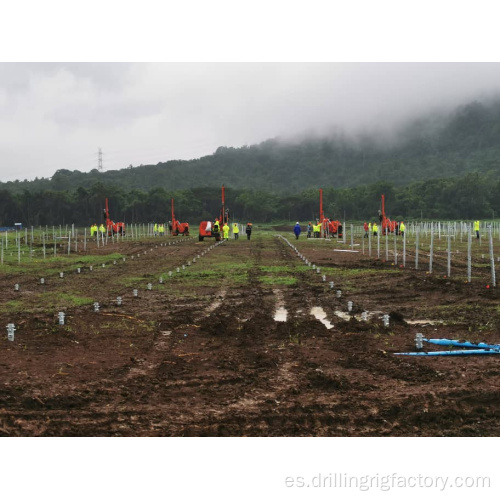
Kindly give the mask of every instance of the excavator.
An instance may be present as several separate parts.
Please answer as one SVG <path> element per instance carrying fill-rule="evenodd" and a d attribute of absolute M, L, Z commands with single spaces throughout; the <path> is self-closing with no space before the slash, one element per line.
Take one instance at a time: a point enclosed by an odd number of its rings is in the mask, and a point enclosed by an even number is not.
<path fill-rule="evenodd" d="M 109 215 L 108 198 L 105 198 L 105 208 L 103 212 L 104 218 L 105 216 L 106 222 L 107 233 L 110 237 L 115 234 L 120 234 L 121 236 L 125 235 L 125 222 L 115 222 L 111 219 Z"/>
<path fill-rule="evenodd" d="M 199 241 L 203 241 L 205 237 L 214 237 L 216 241 L 220 241 L 222 238 L 221 236 L 222 228 L 226 222 L 229 226 L 229 210 L 225 206 L 225 188 L 222 184 L 222 201 L 220 214 L 217 218 L 219 230 L 212 221 L 201 221 L 199 228 Z"/>
<path fill-rule="evenodd" d="M 189 225 L 187 222 L 181 223 L 175 218 L 174 209 L 174 197 L 171 200 L 171 216 L 172 216 L 169 228 L 172 236 L 176 236 L 180 235 L 189 236 Z"/>

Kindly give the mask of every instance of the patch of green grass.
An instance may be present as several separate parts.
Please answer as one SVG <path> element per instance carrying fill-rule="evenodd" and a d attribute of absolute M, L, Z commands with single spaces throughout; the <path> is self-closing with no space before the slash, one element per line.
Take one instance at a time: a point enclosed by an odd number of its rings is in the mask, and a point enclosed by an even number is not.
<path fill-rule="evenodd" d="M 259 266 L 259 269 L 263 272 L 271 272 L 276 273 L 283 272 L 287 272 L 291 269 L 287 266 Z"/>
<path fill-rule="evenodd" d="M 76 263 L 93 265 L 91 264 L 95 263 L 100 263 L 107 262 L 115 260 L 122 260 L 123 257 L 127 257 L 125 255 L 118 253 L 112 253 L 105 255 L 88 255 L 84 256 L 80 255 L 75 257 L 78 259 Z"/>
<path fill-rule="evenodd" d="M 21 311 L 25 309 L 25 307 L 22 301 L 20 300 L 12 300 L 0 305 L 0 312 L 4 313 L 5 312 L 12 312 L 12 313 Z"/>
<path fill-rule="evenodd" d="M 4 264 L 0 266 L 1 273 L 10 274 L 18 273 L 25 274 L 36 274 L 48 276 L 56 275 L 62 272 L 70 272 L 76 270 L 77 267 L 98 266 L 102 266 L 103 263 L 112 265 L 113 260 L 120 261 L 124 255 L 118 253 L 114 253 L 106 255 L 96 255 L 62 254 L 55 257 L 47 251 L 47 256 L 44 260 L 39 254 L 36 258 L 31 259 L 27 256 L 22 256 L 20 264 L 17 259 L 17 255 L 8 258 L 4 257 Z"/>
<path fill-rule="evenodd" d="M 248 280 L 248 273 L 251 267 L 250 262 L 246 261 L 226 260 L 222 261 L 210 262 L 210 269 L 204 269 L 203 267 L 191 266 L 171 277 L 175 279 L 192 282 L 204 285 L 211 284 L 224 281 L 226 285 L 246 283 Z"/>
<path fill-rule="evenodd" d="M 312 268 L 312 266 L 310 267 L 306 265 L 298 265 L 294 270 L 294 272 L 311 272 Z"/>
<path fill-rule="evenodd" d="M 263 276 L 259 277 L 259 281 L 267 285 L 292 285 L 296 284 L 297 280 L 294 276 L 286 276 L 272 275 L 270 276 Z"/>
<path fill-rule="evenodd" d="M 42 310 L 54 310 L 60 308 L 65 308 L 86 306 L 91 304 L 95 301 L 93 299 L 76 294 L 70 294 L 58 292 L 43 292 L 38 297 L 38 307 Z M 26 304 L 21 300 L 13 300 L 0 305 L 0 312 L 17 312 L 26 310 Z"/>
<path fill-rule="evenodd" d="M 88 297 L 84 297 L 76 295 L 64 294 L 59 294 L 59 300 L 61 299 L 72 305 L 77 306 L 82 306 L 92 304 L 94 301 L 94 299 Z"/>
<path fill-rule="evenodd" d="M 39 295 L 39 304 L 43 307 L 50 308 L 52 309 L 58 307 L 64 308 L 71 307 L 79 307 L 89 305 L 94 303 L 94 299 L 92 298 L 81 296 L 76 294 L 72 294 L 57 292 L 46 292 Z"/>

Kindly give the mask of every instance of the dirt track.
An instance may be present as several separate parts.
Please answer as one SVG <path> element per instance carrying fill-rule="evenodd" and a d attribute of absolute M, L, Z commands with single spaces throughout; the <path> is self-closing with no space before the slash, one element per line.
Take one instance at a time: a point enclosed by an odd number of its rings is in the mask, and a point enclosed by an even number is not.
<path fill-rule="evenodd" d="M 333 252 L 343 248 L 337 241 L 292 240 L 292 233 L 284 234 L 321 272 L 310 269 L 283 239 L 255 233 L 251 240 L 230 240 L 202 255 L 214 242 L 191 239 L 175 245 L 160 245 L 159 241 L 124 243 L 119 247 L 89 250 L 93 254 L 120 251 L 127 260 L 112 258 L 103 268 L 83 266 L 80 274 L 69 268 L 63 280 L 54 274 L 41 286 L 37 275 L 2 275 L 1 302 L 22 301 L 22 311 L 1 313 L 3 333 L 0 340 L 0 436 L 498 436 L 500 429 L 499 417 L 500 355 L 422 358 L 394 356 L 395 352 L 414 351 L 417 331 L 430 338 L 451 338 L 500 344 L 498 290 L 486 287 L 489 271 L 484 268 L 484 278 L 468 283 L 463 278 L 445 278 L 437 262 L 433 275 L 357 253 Z M 100 303 L 100 312 L 94 312 L 92 305 L 57 308 L 57 298 L 75 292 Z M 329 329 L 310 312 L 320 306 L 333 327 Z M 15 323 L 17 329 L 14 343 L 6 340 L 6 323 Z M 286 321 L 274 320 L 277 307 L 286 308 Z M 57 310 L 66 311 L 66 325 L 58 325 Z M 56 304 L 49 312 L 42 299 L 52 297 Z M 382 314 L 390 314 L 390 327 L 383 327 Z M 368 322 L 359 318 L 363 310 L 369 311 Z M 347 301 L 353 301 L 353 313 L 347 313 Z M 123 306 L 116 305 L 116 296 L 123 296 Z M 139 289 L 139 298 L 132 297 L 132 288 Z M 14 291 L 14 283 L 21 284 L 21 292 Z M 336 298 L 336 289 L 342 290 L 342 298 Z"/>

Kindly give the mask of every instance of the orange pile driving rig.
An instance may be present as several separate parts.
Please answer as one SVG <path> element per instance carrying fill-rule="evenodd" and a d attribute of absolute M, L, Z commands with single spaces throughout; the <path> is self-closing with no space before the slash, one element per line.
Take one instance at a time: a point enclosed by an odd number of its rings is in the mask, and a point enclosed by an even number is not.
<path fill-rule="evenodd" d="M 125 235 L 125 222 L 115 222 L 111 219 L 109 215 L 108 198 L 105 198 L 105 208 L 103 214 L 106 220 L 106 224 L 107 234 L 110 236 L 116 234 Z"/>
<path fill-rule="evenodd" d="M 324 190 L 320 189 L 320 217 L 319 222 L 321 226 L 322 235 L 325 239 L 328 236 L 342 238 L 343 236 L 343 227 L 341 222 L 337 220 L 331 220 L 325 217 L 323 209 L 323 191 Z"/>
<path fill-rule="evenodd" d="M 174 200 L 172 197 L 171 202 L 171 220 L 169 226 L 170 231 L 172 236 L 176 236 L 180 235 L 189 236 L 189 225 L 187 222 L 181 223 L 175 218 L 174 209 Z"/>
<path fill-rule="evenodd" d="M 389 233 L 394 233 L 397 229 L 397 222 L 392 220 L 386 216 L 385 209 L 385 196 L 383 193 L 381 196 L 381 210 L 379 210 L 379 218 L 382 229 L 382 235 Z"/>
<path fill-rule="evenodd" d="M 216 241 L 220 241 L 222 239 L 221 236 L 222 228 L 226 222 L 229 226 L 229 210 L 225 206 L 225 188 L 222 184 L 222 200 L 220 213 L 219 217 L 216 218 L 214 222 L 210 221 L 201 221 L 199 228 L 199 241 L 203 241 L 205 237 L 214 237 Z"/>

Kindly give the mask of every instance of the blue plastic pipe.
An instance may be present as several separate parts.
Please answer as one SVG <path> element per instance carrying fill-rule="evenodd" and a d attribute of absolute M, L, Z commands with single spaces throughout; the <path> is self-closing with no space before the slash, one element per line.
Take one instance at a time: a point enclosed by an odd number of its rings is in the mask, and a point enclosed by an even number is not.
<path fill-rule="evenodd" d="M 396 355 L 421 356 L 458 356 L 477 355 L 500 354 L 500 349 L 494 349 L 490 350 L 484 349 L 473 349 L 475 350 L 453 351 L 444 351 L 422 352 L 411 352 L 393 353 Z"/>
<path fill-rule="evenodd" d="M 422 339 L 429 343 L 440 345 L 460 347 L 475 347 L 485 349 L 500 349 L 500 345 L 493 345 L 480 342 L 481 343 L 472 343 L 467 341 L 463 342 L 447 339 Z"/>

